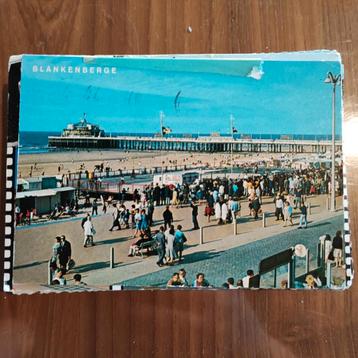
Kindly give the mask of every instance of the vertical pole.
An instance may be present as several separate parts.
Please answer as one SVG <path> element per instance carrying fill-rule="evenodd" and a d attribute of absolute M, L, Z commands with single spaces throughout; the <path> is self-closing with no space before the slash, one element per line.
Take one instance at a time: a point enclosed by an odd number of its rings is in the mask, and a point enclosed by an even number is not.
<path fill-rule="evenodd" d="M 201 226 L 199 230 L 199 234 L 200 238 L 199 236 L 200 241 L 200 245 L 204 244 L 203 243 L 203 227 Z"/>
<path fill-rule="evenodd" d="M 52 279 L 52 272 L 50 266 L 50 260 L 48 263 L 48 285 L 51 285 Z"/>
<path fill-rule="evenodd" d="M 292 266 L 290 261 L 288 264 L 287 282 L 287 288 L 291 288 L 291 274 Z"/>
<path fill-rule="evenodd" d="M 309 267 L 310 253 L 309 249 L 308 248 L 307 250 L 306 257 L 305 265 L 305 269 L 306 275 L 309 271 Z"/>
<path fill-rule="evenodd" d="M 233 139 L 234 141 L 233 132 L 233 117 L 234 116 L 230 115 L 231 134 L 231 174 L 233 174 Z"/>
<path fill-rule="evenodd" d="M 266 225 L 266 214 L 264 211 L 262 214 L 262 227 L 264 227 L 265 229 Z"/>
<path fill-rule="evenodd" d="M 274 288 L 276 288 L 277 284 L 277 269 L 275 266 L 274 273 Z"/>
<path fill-rule="evenodd" d="M 160 111 L 160 133 L 161 137 L 164 137 L 163 132 L 163 123 L 164 115 L 162 111 Z"/>
<path fill-rule="evenodd" d="M 114 267 L 114 247 L 110 247 L 110 268 L 113 269 Z"/>
<path fill-rule="evenodd" d="M 335 211 L 335 100 L 336 86 L 336 82 L 333 82 L 332 106 L 332 147 L 331 152 L 332 150 L 331 156 L 332 160 L 331 167 L 331 200 L 330 211 Z"/>
<path fill-rule="evenodd" d="M 317 267 L 321 267 L 322 263 L 322 245 L 320 241 L 317 245 Z"/>
<path fill-rule="evenodd" d="M 327 284 L 326 284 L 329 289 L 331 286 L 331 273 L 332 271 L 331 266 L 331 262 L 328 261 L 327 263 L 326 270 L 326 276 Z"/>

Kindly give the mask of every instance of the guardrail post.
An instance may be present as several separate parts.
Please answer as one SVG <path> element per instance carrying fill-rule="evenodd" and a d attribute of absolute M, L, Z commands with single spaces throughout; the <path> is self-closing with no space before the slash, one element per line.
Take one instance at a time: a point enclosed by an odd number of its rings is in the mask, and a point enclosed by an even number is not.
<path fill-rule="evenodd" d="M 203 244 L 203 227 L 200 227 L 199 232 L 200 240 L 200 244 Z"/>
<path fill-rule="evenodd" d="M 110 250 L 110 268 L 113 269 L 114 267 L 114 247 L 111 247 Z"/>
<path fill-rule="evenodd" d="M 233 220 L 234 231 L 234 235 L 237 235 L 238 232 L 237 227 L 237 220 L 235 214 Z"/>
<path fill-rule="evenodd" d="M 50 265 L 51 261 L 49 259 L 48 264 L 48 285 L 51 285 L 52 279 L 52 273 Z"/>
<path fill-rule="evenodd" d="M 266 214 L 264 211 L 262 214 L 262 227 L 264 227 L 265 229 L 266 225 Z"/>
<path fill-rule="evenodd" d="M 309 267 L 310 253 L 309 249 L 307 249 L 306 258 L 305 265 L 305 267 L 306 275 L 309 271 Z"/>
<path fill-rule="evenodd" d="M 317 245 L 317 266 L 320 267 L 321 267 L 322 263 L 323 259 L 322 261 L 322 247 L 320 241 Z"/>
<path fill-rule="evenodd" d="M 331 272 L 332 274 L 331 262 L 328 261 L 327 264 L 326 269 L 326 273 L 327 287 L 330 288 L 331 286 Z"/>

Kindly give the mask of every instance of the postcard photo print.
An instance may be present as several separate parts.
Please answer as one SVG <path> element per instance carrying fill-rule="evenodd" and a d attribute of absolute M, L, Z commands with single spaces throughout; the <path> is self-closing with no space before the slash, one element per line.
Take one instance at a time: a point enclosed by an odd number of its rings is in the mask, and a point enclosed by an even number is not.
<path fill-rule="evenodd" d="M 342 106 L 343 66 L 338 53 L 332 50 L 295 53 L 236 55 L 116 56 L 62 56 L 24 55 L 10 61 L 10 68 L 21 65 L 21 79 L 10 76 L 8 153 L 10 192 L 7 203 L 12 203 L 8 235 L 9 267 L 4 288 L 15 293 L 144 289 L 229 289 L 262 288 L 343 289 L 350 286 L 352 277 L 347 201 L 342 146 Z"/>

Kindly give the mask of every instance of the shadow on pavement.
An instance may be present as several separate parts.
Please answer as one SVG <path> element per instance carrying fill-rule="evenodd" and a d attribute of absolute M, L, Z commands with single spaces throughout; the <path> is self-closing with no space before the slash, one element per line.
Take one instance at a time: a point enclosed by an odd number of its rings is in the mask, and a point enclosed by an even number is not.
<path fill-rule="evenodd" d="M 14 270 L 19 269 L 27 268 L 43 264 L 43 263 L 47 263 L 48 261 L 49 260 L 44 260 L 42 261 L 38 261 L 26 264 L 18 265 L 14 267 Z"/>
<path fill-rule="evenodd" d="M 105 261 L 107 262 L 98 262 L 87 264 L 82 265 L 74 267 L 73 271 L 73 273 L 79 273 L 91 271 L 100 269 L 109 268 L 109 261 Z"/>
<path fill-rule="evenodd" d="M 97 246 L 104 245 L 108 245 L 117 243 L 126 241 L 131 239 L 131 237 L 129 236 L 127 237 L 123 237 L 111 239 L 104 240 L 98 241 L 94 241 L 96 247 Z"/>
<path fill-rule="evenodd" d="M 311 223 L 313 222 L 308 221 L 309 228 L 310 227 L 318 227 L 330 225 L 331 223 L 330 221 L 322 222 L 314 224 Z M 343 226 L 343 214 L 342 216 L 342 228 Z"/>
<path fill-rule="evenodd" d="M 221 251 L 217 252 L 211 251 L 205 251 L 197 252 L 186 255 L 184 250 L 184 256 L 183 254 L 184 260 L 178 264 L 180 264 L 180 265 L 198 262 L 201 261 L 211 259 L 218 256 L 223 252 Z"/>

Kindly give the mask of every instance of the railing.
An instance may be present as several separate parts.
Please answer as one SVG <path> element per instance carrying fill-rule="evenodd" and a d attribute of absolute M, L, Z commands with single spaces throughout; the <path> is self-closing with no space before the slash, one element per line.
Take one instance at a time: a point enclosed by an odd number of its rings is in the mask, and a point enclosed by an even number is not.
<path fill-rule="evenodd" d="M 68 174 L 68 180 L 91 179 L 100 179 L 112 177 L 126 177 L 135 175 L 158 174 L 169 172 L 181 171 L 190 170 L 199 170 L 204 168 L 193 165 L 176 165 L 174 166 L 170 166 L 156 167 L 149 169 L 144 168 L 140 169 L 115 170 L 101 171 L 97 171 L 97 170 L 86 173 L 87 172 L 77 173 L 72 173 Z"/>

